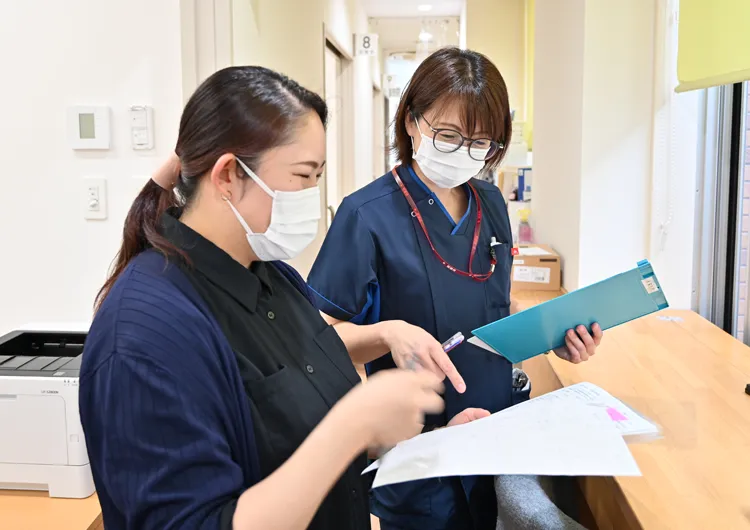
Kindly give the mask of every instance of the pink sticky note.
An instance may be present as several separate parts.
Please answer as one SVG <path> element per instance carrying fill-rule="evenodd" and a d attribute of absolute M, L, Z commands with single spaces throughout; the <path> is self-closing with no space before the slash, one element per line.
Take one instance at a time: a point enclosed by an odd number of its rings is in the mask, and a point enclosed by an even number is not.
<path fill-rule="evenodd" d="M 613 421 L 626 421 L 627 417 L 614 408 L 608 406 L 607 411 L 610 417 Z"/>

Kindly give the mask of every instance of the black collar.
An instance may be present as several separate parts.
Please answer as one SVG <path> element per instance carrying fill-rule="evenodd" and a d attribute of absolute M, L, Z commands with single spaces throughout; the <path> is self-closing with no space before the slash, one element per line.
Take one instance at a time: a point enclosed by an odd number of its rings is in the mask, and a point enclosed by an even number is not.
<path fill-rule="evenodd" d="M 243 266 L 224 251 L 178 220 L 181 211 L 173 209 L 163 215 L 161 221 L 161 232 L 167 240 L 185 253 L 187 258 L 187 266 L 191 267 L 206 277 L 212 284 L 228 293 L 247 309 L 253 313 L 256 309 L 260 293 L 263 288 L 272 291 L 266 263 L 260 262 L 253 263 L 249 270 Z"/>

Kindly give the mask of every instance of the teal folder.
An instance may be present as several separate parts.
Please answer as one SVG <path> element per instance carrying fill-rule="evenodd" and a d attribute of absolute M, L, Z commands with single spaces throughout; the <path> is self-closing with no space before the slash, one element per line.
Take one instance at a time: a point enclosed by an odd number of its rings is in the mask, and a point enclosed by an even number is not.
<path fill-rule="evenodd" d="M 667 300 L 650 263 L 644 260 L 634 269 L 528 309 L 475 330 L 469 342 L 499 354 L 513 363 L 520 362 L 565 345 L 565 335 L 568 330 L 582 324 L 588 326 L 597 323 L 605 330 L 669 307 Z"/>

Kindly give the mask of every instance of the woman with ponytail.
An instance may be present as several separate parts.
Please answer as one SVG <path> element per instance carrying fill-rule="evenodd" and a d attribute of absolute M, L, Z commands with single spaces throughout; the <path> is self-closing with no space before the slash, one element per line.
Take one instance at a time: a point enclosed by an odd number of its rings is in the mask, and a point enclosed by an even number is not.
<path fill-rule="evenodd" d="M 321 318 L 302 279 L 280 260 L 294 257 L 315 239 L 321 211 L 318 181 L 324 165 L 326 105 L 319 97 L 284 76 L 260 67 L 231 67 L 213 74 L 196 90 L 183 111 L 175 154 L 153 177 L 134 202 L 125 222 L 123 242 L 110 276 L 97 298 L 97 312 L 86 343 L 80 381 L 80 414 L 105 526 L 109 530 L 241 529 L 369 529 L 367 486 L 361 476 L 368 448 L 390 446 L 419 432 L 424 415 L 442 411 L 441 380 L 429 372 L 388 371 L 362 385 L 337 332 Z"/>

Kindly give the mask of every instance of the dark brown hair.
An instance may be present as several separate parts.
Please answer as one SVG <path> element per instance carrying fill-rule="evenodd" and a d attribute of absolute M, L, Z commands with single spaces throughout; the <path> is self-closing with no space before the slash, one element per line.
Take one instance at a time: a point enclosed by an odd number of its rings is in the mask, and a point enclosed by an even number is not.
<path fill-rule="evenodd" d="M 496 66 L 485 56 L 477 52 L 447 46 L 435 52 L 422 62 L 415 72 L 403 94 L 395 119 L 395 139 L 392 148 L 403 165 L 411 164 L 413 157 L 412 141 L 406 130 L 406 121 L 414 116 L 419 117 L 430 110 L 435 110 L 438 116 L 446 106 L 457 103 L 461 110 L 461 120 L 468 136 L 473 136 L 478 120 L 492 138 L 504 146 L 486 164 L 491 168 L 497 167 L 505 155 L 511 139 L 512 120 L 506 84 Z"/>
<path fill-rule="evenodd" d="M 171 206 L 189 207 L 195 197 L 201 178 L 208 173 L 223 154 L 231 153 L 240 157 L 254 172 L 262 155 L 268 150 L 286 144 L 305 115 L 315 111 L 325 127 L 327 119 L 327 107 L 322 98 L 287 77 L 266 68 L 251 66 L 225 68 L 213 74 L 198 87 L 187 103 L 181 117 L 176 152 L 180 160 L 181 172 L 173 192 L 165 190 L 150 179 L 133 203 L 125 220 L 122 245 L 115 259 L 109 276 L 96 298 L 96 308 L 100 306 L 115 283 L 132 259 L 147 249 L 155 249 L 167 255 L 178 252 L 159 232 L 160 218 Z"/>

